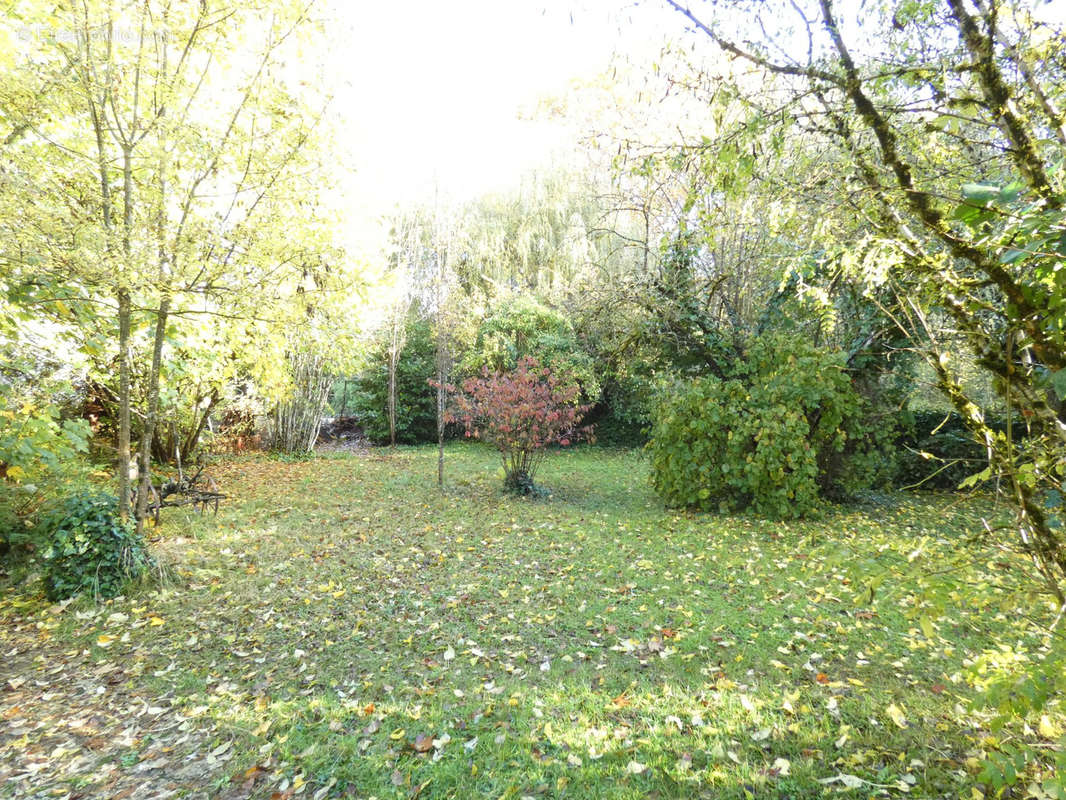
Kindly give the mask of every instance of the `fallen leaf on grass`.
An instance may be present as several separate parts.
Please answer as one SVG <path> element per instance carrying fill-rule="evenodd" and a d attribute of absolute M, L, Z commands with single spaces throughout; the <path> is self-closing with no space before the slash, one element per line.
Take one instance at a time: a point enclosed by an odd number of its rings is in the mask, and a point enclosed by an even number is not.
<path fill-rule="evenodd" d="M 886 713 L 899 728 L 904 729 L 908 728 L 908 722 L 902 710 L 896 704 L 890 704 L 886 709 Z"/>
<path fill-rule="evenodd" d="M 862 787 L 866 782 L 856 776 L 842 773 L 832 777 L 818 780 L 819 783 L 827 785 L 839 782 L 843 785 L 848 788 L 854 789 Z"/>
<path fill-rule="evenodd" d="M 244 771 L 239 777 L 235 777 L 234 780 L 239 780 L 243 781 L 254 780 L 267 771 L 266 769 L 260 765 L 256 764 Z"/>

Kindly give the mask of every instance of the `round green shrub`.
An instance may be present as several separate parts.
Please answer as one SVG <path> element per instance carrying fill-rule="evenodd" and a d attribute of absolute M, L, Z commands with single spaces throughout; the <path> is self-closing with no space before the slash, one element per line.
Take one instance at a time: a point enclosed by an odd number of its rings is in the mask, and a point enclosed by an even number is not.
<path fill-rule="evenodd" d="M 844 369 L 843 355 L 777 336 L 756 340 L 731 379 L 704 377 L 680 385 L 668 393 L 655 416 L 649 447 L 654 488 L 669 505 L 707 510 L 751 510 L 760 515 L 776 518 L 798 518 L 815 510 L 821 498 L 841 494 L 839 459 L 847 441 L 846 431 L 859 411 L 859 400 Z"/>
<path fill-rule="evenodd" d="M 527 295 L 516 295 L 500 301 L 480 323 L 474 344 L 461 360 L 457 371 L 459 375 L 476 376 L 484 368 L 497 372 L 515 370 L 523 358 L 532 357 L 562 379 L 577 382 L 586 401 L 596 402 L 602 390 L 599 371 L 591 357 L 582 346 L 571 320 L 561 311 L 547 306 Z"/>
<path fill-rule="evenodd" d="M 100 491 L 84 491 L 69 496 L 43 517 L 40 524 L 42 537 L 47 543 L 44 552 L 46 593 L 51 600 L 63 600 L 85 591 L 103 599 L 117 596 L 128 581 L 141 575 L 153 563 L 142 540 L 117 514 L 117 498 Z"/>

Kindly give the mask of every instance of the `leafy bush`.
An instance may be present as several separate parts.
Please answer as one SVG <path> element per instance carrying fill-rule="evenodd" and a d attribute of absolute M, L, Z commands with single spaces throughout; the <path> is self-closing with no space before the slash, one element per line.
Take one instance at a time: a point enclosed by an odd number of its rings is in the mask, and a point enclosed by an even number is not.
<path fill-rule="evenodd" d="M 724 380 L 708 376 L 680 385 L 663 400 L 654 420 L 650 447 L 653 486 L 669 505 L 707 509 L 751 509 L 759 514 L 777 518 L 796 518 L 813 511 L 821 497 L 842 493 L 840 459 L 847 441 L 846 429 L 858 415 L 859 401 L 844 370 L 843 355 L 820 350 L 803 342 L 776 336 L 754 340 L 745 362 L 736 367 L 736 376 Z"/>
<path fill-rule="evenodd" d="M 478 373 L 484 368 L 496 372 L 515 370 L 524 358 L 533 358 L 549 369 L 558 379 L 577 382 L 585 398 L 593 401 L 599 397 L 601 386 L 596 367 L 588 353 L 582 348 L 572 323 L 562 312 L 552 309 L 525 295 L 517 295 L 504 301 L 489 313 L 479 327 L 474 345 L 461 361 L 459 371 L 468 375 Z"/>
<path fill-rule="evenodd" d="M 596 425 L 596 444 L 612 447 L 638 448 L 648 443 L 648 430 L 651 424 L 650 399 L 654 393 L 654 384 L 647 378 L 635 375 L 611 376 L 605 381 L 601 398 L 588 415 L 587 421 Z"/>
<path fill-rule="evenodd" d="M 559 377 L 532 358 L 523 358 L 514 371 L 490 373 L 485 369 L 481 377 L 465 380 L 447 416 L 448 421 L 464 424 L 466 435 L 481 439 L 493 445 L 501 454 L 505 475 L 505 487 L 521 494 L 536 493 L 534 481 L 536 471 L 550 445 L 565 446 L 590 434 L 589 428 L 579 428 L 579 422 L 590 406 L 577 404 L 580 391 L 575 381 Z"/>
<path fill-rule="evenodd" d="M 435 392 L 428 382 L 435 374 L 435 344 L 430 326 L 426 321 L 412 320 L 407 323 L 406 342 L 397 364 L 396 438 L 399 443 L 410 444 L 437 441 Z M 360 423 L 367 438 L 376 443 L 389 443 L 388 412 L 388 360 L 387 341 L 381 340 L 375 347 L 370 357 L 370 366 L 356 377 L 353 395 L 349 403 Z"/>
<path fill-rule="evenodd" d="M 68 497 L 42 519 L 40 526 L 47 545 L 43 555 L 46 566 L 45 580 L 47 595 L 54 600 L 62 600 L 83 592 L 90 592 L 95 596 L 106 598 L 118 595 L 128 581 L 141 575 L 152 563 L 143 541 L 117 516 L 117 498 L 99 491 L 84 491 Z"/>
<path fill-rule="evenodd" d="M 82 420 L 62 420 L 57 407 L 19 394 L 12 385 L 0 382 L 0 555 L 29 543 L 33 517 L 47 493 L 55 490 L 61 481 L 81 468 L 77 457 L 87 450 L 88 424 Z"/>

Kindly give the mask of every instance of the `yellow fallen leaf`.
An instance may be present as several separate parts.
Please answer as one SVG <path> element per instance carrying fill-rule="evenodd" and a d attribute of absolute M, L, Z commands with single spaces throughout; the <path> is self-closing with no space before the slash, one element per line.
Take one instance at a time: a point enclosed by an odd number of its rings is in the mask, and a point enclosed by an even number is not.
<path fill-rule="evenodd" d="M 1038 730 L 1041 736 L 1050 739 L 1056 739 L 1059 735 L 1059 728 L 1051 722 L 1050 718 L 1046 715 L 1042 715 L 1038 726 Z"/>
<path fill-rule="evenodd" d="M 116 637 L 104 634 L 103 634 L 98 637 L 97 642 L 97 646 L 104 648 L 108 647 L 115 641 Z"/>
<path fill-rule="evenodd" d="M 405 737 L 405 730 L 401 728 L 396 728 L 390 735 L 390 739 L 395 740 L 399 740 Z"/>
<path fill-rule="evenodd" d="M 886 709 L 886 713 L 899 728 L 904 729 L 908 727 L 908 722 L 902 710 L 894 704 L 890 704 Z"/>
<path fill-rule="evenodd" d="M 151 626 L 161 626 L 165 624 L 164 619 L 157 616 L 152 616 L 148 619 Z"/>
<path fill-rule="evenodd" d="M 935 630 L 932 622 L 928 616 L 923 616 L 918 620 L 923 633 L 927 638 L 932 639 L 935 637 Z"/>

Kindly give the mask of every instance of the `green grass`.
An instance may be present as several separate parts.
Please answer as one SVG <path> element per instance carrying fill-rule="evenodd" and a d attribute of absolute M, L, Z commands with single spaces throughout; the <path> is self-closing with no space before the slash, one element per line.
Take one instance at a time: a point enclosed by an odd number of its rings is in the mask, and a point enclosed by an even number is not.
<path fill-rule="evenodd" d="M 978 797 L 977 762 L 998 741 L 968 707 L 967 659 L 999 644 L 1031 648 L 1035 634 L 1000 608 L 1011 588 L 987 585 L 933 615 L 925 590 L 886 580 L 871 593 L 866 577 L 890 567 L 899 575 L 919 550 L 925 563 L 973 552 L 967 583 L 976 584 L 998 569 L 965 539 L 998 513 L 986 501 L 897 494 L 860 507 L 828 509 L 818 520 L 786 524 L 738 516 L 695 515 L 664 510 L 650 490 L 639 454 L 588 448 L 553 453 L 538 477 L 553 496 L 532 501 L 503 495 L 495 455 L 476 445 L 449 448 L 445 493 L 434 487 L 436 451 L 416 448 L 286 462 L 260 457 L 229 461 L 214 474 L 230 497 L 216 518 L 171 516 L 154 547 L 173 574 L 168 588 L 142 591 L 97 609 L 81 602 L 60 611 L 14 587 L 6 590 L 0 611 L 0 648 L 19 651 L 24 678 L 44 677 L 59 658 L 70 674 L 122 674 L 108 695 L 61 688 L 48 700 L 0 695 L 0 714 L 41 720 L 58 704 L 91 717 L 100 697 L 117 697 L 97 728 L 105 738 L 142 719 L 120 753 L 71 771 L 61 757 L 26 779 L 0 784 L 0 795 L 73 788 L 105 795 L 128 780 L 156 780 L 191 795 L 336 797 L 808 798 L 830 796 Z M 0 744 L 0 776 L 17 774 L 55 742 L 52 730 L 22 726 Z M 161 760 L 185 769 L 136 770 Z"/>

